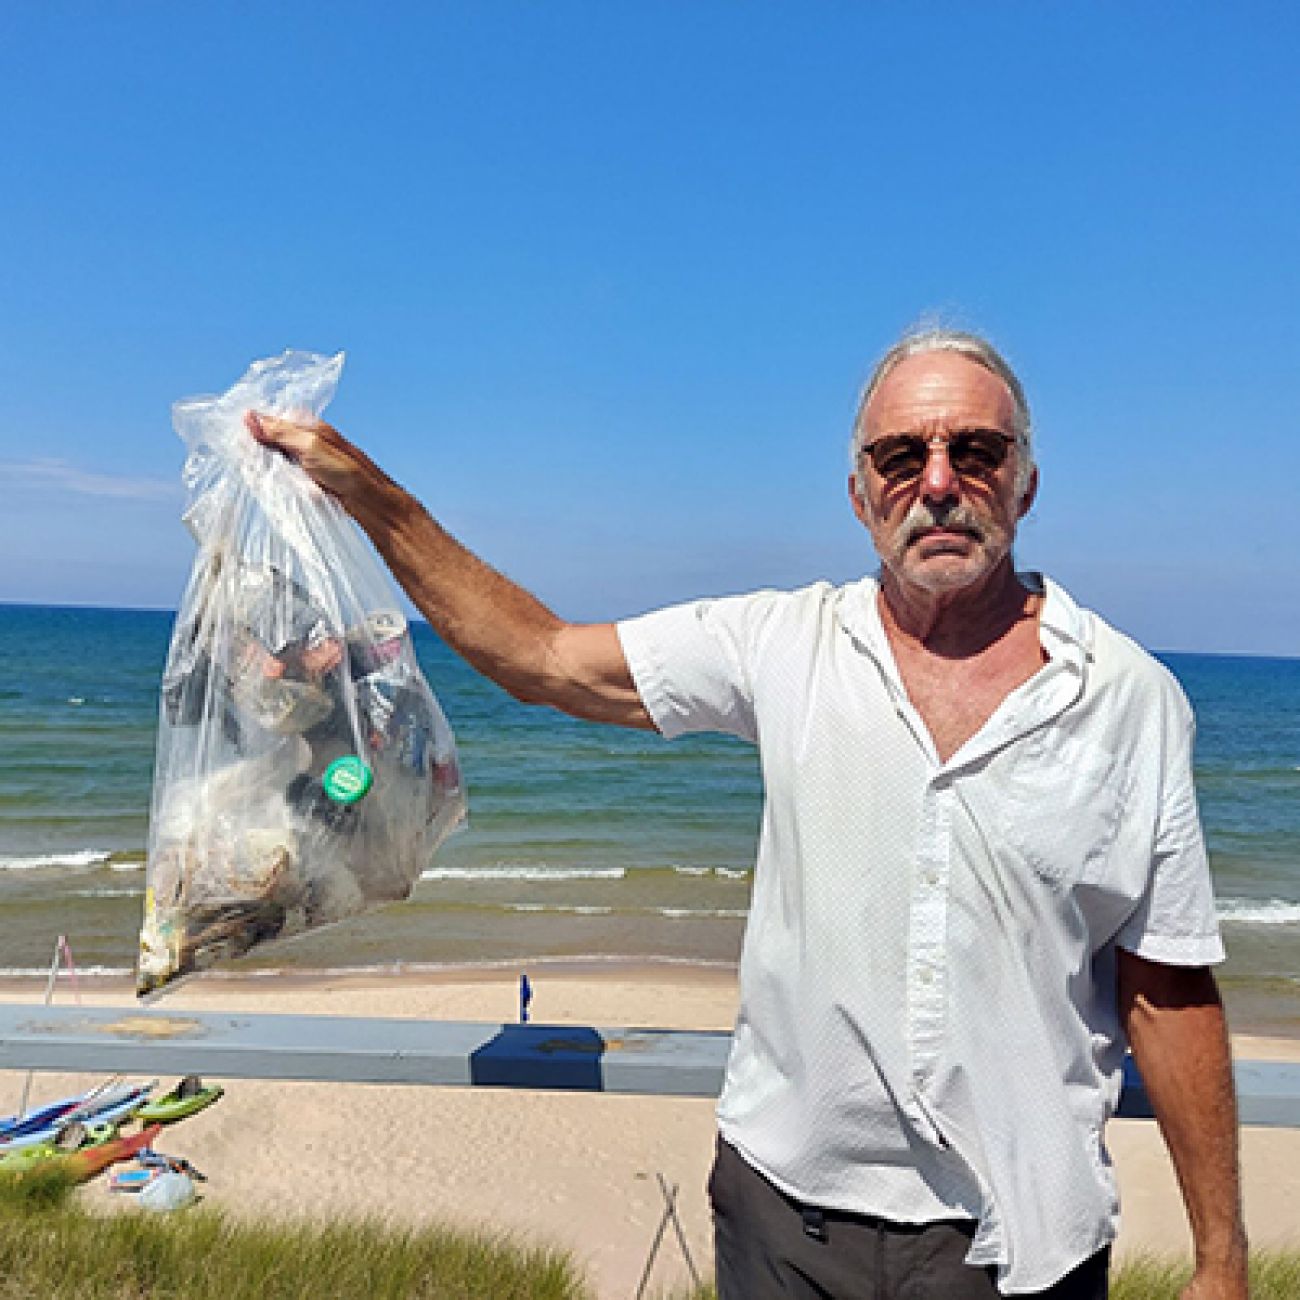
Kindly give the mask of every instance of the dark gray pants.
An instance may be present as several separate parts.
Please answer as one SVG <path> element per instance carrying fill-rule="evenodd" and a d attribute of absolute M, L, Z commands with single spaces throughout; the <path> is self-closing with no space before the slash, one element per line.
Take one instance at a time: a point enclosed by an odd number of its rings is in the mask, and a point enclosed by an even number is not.
<path fill-rule="evenodd" d="M 708 1189 L 713 1209 L 718 1300 L 959 1300 L 998 1300 L 993 1271 L 964 1264 L 975 1227 L 969 1220 L 910 1226 L 852 1213 L 804 1207 L 780 1191 L 744 1161 L 734 1149 L 720 1139 Z M 1044 1300 L 1105 1300 L 1108 1287 L 1109 1248 L 1097 1253 L 1039 1296 Z"/>

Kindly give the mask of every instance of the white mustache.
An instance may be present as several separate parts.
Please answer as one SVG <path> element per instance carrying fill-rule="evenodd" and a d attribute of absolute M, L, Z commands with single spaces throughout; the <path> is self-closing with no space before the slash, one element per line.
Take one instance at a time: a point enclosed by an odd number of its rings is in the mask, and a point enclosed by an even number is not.
<path fill-rule="evenodd" d="M 901 523 L 900 529 L 908 545 L 928 531 L 938 528 L 968 532 L 981 541 L 984 535 L 978 515 L 968 507 L 959 505 L 936 511 L 926 503 L 918 501 L 911 507 Z"/>

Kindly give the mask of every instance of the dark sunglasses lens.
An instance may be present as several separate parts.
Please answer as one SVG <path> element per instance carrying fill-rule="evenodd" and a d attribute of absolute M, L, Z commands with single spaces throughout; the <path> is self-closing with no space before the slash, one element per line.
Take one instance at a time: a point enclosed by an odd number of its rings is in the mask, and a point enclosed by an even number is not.
<path fill-rule="evenodd" d="M 928 454 L 927 442 L 917 436 L 898 436 L 881 439 L 871 446 L 869 452 L 873 467 L 882 478 L 891 482 L 901 481 L 919 476 L 924 470 Z"/>
<path fill-rule="evenodd" d="M 953 468 L 958 474 L 980 476 L 991 474 L 1001 467 L 1007 458 L 1009 443 L 995 434 L 978 432 L 960 433 L 949 442 L 948 455 Z"/>

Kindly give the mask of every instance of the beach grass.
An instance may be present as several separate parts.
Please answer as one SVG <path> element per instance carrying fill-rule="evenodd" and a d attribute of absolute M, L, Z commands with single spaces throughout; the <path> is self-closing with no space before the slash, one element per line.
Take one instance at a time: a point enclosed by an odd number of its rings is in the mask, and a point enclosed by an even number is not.
<path fill-rule="evenodd" d="M 71 1200 L 69 1182 L 55 1171 L 42 1169 L 19 1179 L 0 1180 L 0 1297 L 4 1300 L 128 1300 L 185 1295 L 186 1300 L 229 1300 L 239 1296 L 264 1300 L 317 1300 L 322 1296 L 406 1300 L 593 1300 L 579 1267 L 563 1250 L 522 1244 L 502 1234 L 427 1227 L 408 1229 L 370 1220 L 272 1223 L 238 1222 L 216 1209 L 198 1207 L 162 1217 L 135 1210 L 109 1214 L 89 1213 Z"/>
<path fill-rule="evenodd" d="M 436 1227 L 404 1228 L 368 1219 L 249 1224 L 203 1205 L 164 1217 L 138 1212 L 93 1214 L 74 1202 L 72 1181 L 55 1165 L 0 1180 L 0 1300 L 39 1295 L 45 1300 L 136 1300 L 185 1294 L 187 1300 L 229 1300 L 239 1296 L 264 1300 L 317 1300 L 318 1296 L 445 1300 L 593 1300 L 594 1294 L 574 1259 L 562 1249 L 520 1243 L 503 1234 Z M 1190 1272 L 1188 1263 L 1151 1254 L 1123 1257 L 1111 1273 L 1110 1300 L 1177 1300 Z M 1251 1258 L 1252 1300 L 1293 1300 L 1300 1295 L 1300 1248 L 1254 1252 Z M 697 1288 L 655 1292 L 660 1300 L 718 1300 L 712 1283 Z"/>

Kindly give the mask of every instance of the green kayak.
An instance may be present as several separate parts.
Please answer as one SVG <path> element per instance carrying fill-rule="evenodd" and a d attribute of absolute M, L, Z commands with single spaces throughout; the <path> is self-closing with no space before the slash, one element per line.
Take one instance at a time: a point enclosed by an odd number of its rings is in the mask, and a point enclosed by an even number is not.
<path fill-rule="evenodd" d="M 54 1139 L 0 1155 L 0 1173 L 15 1175 L 24 1174 L 36 1165 L 53 1158 L 66 1156 L 77 1151 L 86 1151 L 107 1145 L 117 1138 L 118 1127 L 116 1123 L 85 1124 L 76 1120 L 64 1127 Z"/>
<path fill-rule="evenodd" d="M 154 1123 L 168 1124 L 191 1116 L 219 1099 L 224 1091 L 221 1085 L 204 1085 L 198 1076 L 190 1075 L 182 1078 L 175 1088 L 166 1094 L 148 1102 L 136 1112 L 136 1116 L 143 1124 Z"/>
<path fill-rule="evenodd" d="M 52 1143 L 40 1143 L 0 1156 L 0 1175 L 21 1175 L 47 1160 L 68 1155 L 66 1151 L 57 1147 Z"/>

